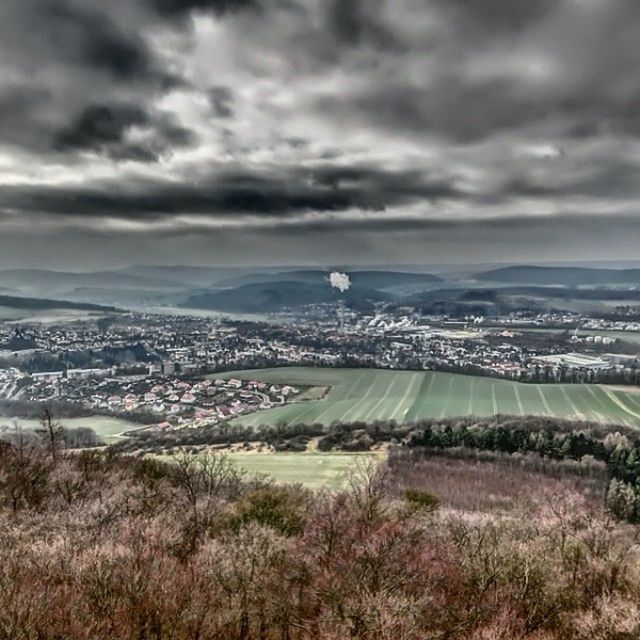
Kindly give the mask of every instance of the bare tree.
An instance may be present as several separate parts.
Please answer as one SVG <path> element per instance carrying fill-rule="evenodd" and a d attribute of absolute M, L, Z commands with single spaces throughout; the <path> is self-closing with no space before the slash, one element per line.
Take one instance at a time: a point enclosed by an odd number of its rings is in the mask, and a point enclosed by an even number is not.
<path fill-rule="evenodd" d="M 183 533 L 183 554 L 189 555 L 194 553 L 203 534 L 213 521 L 221 498 L 236 499 L 241 491 L 243 473 L 225 455 L 205 453 L 198 455 L 190 455 L 184 451 L 177 456 L 171 466 L 169 477 L 185 496 L 190 514 Z"/>
<path fill-rule="evenodd" d="M 236 498 L 241 489 L 243 472 L 234 465 L 228 457 L 222 454 L 203 453 L 195 456 L 183 451 L 175 457 L 171 469 L 170 477 L 185 493 L 189 504 L 195 508 L 200 497 L 205 498 L 215 498 L 223 494 Z"/>
<path fill-rule="evenodd" d="M 61 424 L 56 421 L 51 411 L 48 407 L 44 407 L 42 411 L 40 422 L 41 428 L 36 430 L 41 437 L 53 462 L 57 463 L 59 450 L 63 447 L 63 440 L 64 430 Z"/>
<path fill-rule="evenodd" d="M 389 494 L 389 471 L 386 465 L 380 464 L 380 460 L 369 456 L 363 456 L 357 460 L 348 474 L 347 483 L 351 500 L 353 504 L 364 519 L 371 522 L 385 515 L 388 505 L 386 499 Z"/>
<path fill-rule="evenodd" d="M 48 482 L 51 469 L 51 464 L 45 457 L 41 448 L 30 433 L 26 433 L 18 427 L 11 444 L 3 443 L 0 449 L 0 491 L 10 506 L 14 516 L 21 507 L 32 508 L 39 508 L 44 503 L 48 489 Z"/>

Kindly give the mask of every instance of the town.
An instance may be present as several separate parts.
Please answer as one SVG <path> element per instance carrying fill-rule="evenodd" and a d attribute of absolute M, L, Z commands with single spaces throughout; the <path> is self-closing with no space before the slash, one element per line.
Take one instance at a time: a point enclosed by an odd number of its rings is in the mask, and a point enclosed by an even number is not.
<path fill-rule="evenodd" d="M 391 311 L 380 308 L 368 314 L 316 304 L 300 315 L 282 314 L 269 322 L 249 322 L 188 316 L 129 313 L 88 321 L 61 322 L 54 325 L 27 323 L 0 325 L 0 400 L 11 403 L 35 403 L 53 401 L 73 406 L 84 412 L 131 417 L 161 429 L 207 426 L 296 400 L 302 390 L 290 385 L 269 385 L 253 380 L 225 380 L 208 377 L 224 371 L 281 366 L 312 366 L 447 371 L 511 379 L 526 382 L 601 382 L 637 385 L 640 360 L 635 346 L 617 337 L 640 331 L 638 322 L 587 318 L 568 312 L 531 315 L 511 314 L 500 318 L 423 316 L 409 310 Z"/>

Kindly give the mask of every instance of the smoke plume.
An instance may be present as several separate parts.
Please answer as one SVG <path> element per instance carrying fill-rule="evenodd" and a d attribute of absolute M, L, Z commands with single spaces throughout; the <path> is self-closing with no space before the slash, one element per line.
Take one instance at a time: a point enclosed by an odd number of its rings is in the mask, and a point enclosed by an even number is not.
<path fill-rule="evenodd" d="M 351 286 L 351 281 L 349 275 L 345 273 L 336 272 L 332 272 L 329 277 L 329 281 L 332 287 L 338 290 L 343 293 L 349 290 Z"/>

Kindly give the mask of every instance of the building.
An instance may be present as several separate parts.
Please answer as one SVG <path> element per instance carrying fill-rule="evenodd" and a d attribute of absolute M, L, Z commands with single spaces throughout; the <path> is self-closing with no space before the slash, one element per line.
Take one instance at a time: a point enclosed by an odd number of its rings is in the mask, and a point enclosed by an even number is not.
<path fill-rule="evenodd" d="M 39 382 L 60 380 L 64 377 L 65 373 L 64 371 L 55 371 L 53 372 L 47 372 L 35 373 L 31 374 L 31 378 L 35 381 Z"/>
<path fill-rule="evenodd" d="M 159 371 L 162 376 L 170 376 L 175 375 L 176 371 L 176 362 L 166 361 L 161 363 L 159 367 Z"/>
<path fill-rule="evenodd" d="M 66 377 L 71 380 L 72 379 L 86 379 L 92 377 L 105 377 L 112 374 L 112 369 L 99 369 L 96 368 L 92 369 L 67 369 L 65 378 Z"/>
<path fill-rule="evenodd" d="M 599 370 L 611 368 L 611 362 L 605 359 L 577 353 L 569 353 L 565 354 L 557 354 L 545 356 L 538 356 L 532 360 L 541 364 L 555 366 L 559 367 L 563 366 L 569 368 Z"/>

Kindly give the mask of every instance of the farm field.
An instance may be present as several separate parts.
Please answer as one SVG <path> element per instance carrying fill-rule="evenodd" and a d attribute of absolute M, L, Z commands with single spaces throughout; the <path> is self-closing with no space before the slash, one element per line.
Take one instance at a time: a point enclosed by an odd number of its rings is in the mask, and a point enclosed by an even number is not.
<path fill-rule="evenodd" d="M 30 322 L 47 324 L 62 321 L 86 320 L 90 318 L 99 317 L 104 314 L 85 310 L 69 309 L 26 309 L 3 306 L 0 306 L 0 321 L 7 322 Z"/>
<path fill-rule="evenodd" d="M 125 431 L 134 429 L 144 427 L 145 425 L 107 416 L 98 415 L 94 416 L 73 418 L 65 418 L 58 420 L 63 427 L 72 428 L 87 427 L 93 429 L 97 435 L 103 439 L 108 443 L 112 443 L 117 439 L 117 435 Z M 35 429 L 40 427 L 40 421 L 36 419 L 30 419 L 0 416 L 0 426 L 12 426 L 16 423 L 24 429 Z"/>
<path fill-rule="evenodd" d="M 226 456 L 236 465 L 251 474 L 264 474 L 281 483 L 299 483 L 311 489 L 327 488 L 332 489 L 338 489 L 344 484 L 350 469 L 356 464 L 358 459 L 366 457 L 362 454 L 336 453 L 230 453 Z"/>
<path fill-rule="evenodd" d="M 306 423 L 330 424 L 335 421 L 352 422 L 356 421 L 393 420 L 405 422 L 428 418 L 441 418 L 468 415 L 486 416 L 495 415 L 537 415 L 640 427 L 640 390 L 598 385 L 581 385 L 525 384 L 491 378 L 434 372 L 363 369 L 331 369 L 295 367 L 224 373 L 210 377 L 252 379 L 268 382 L 306 386 L 330 386 L 324 399 L 301 401 L 235 418 L 234 423 L 249 426 Z"/>

